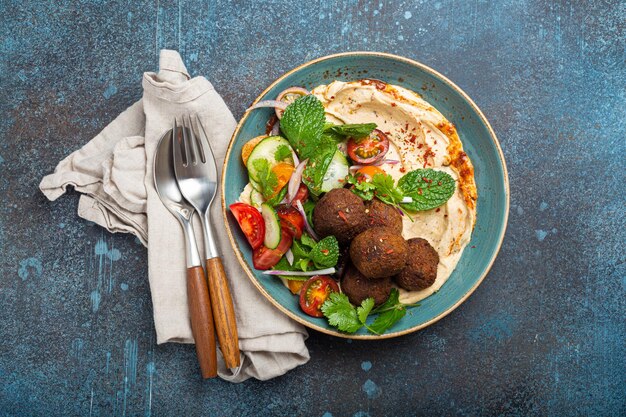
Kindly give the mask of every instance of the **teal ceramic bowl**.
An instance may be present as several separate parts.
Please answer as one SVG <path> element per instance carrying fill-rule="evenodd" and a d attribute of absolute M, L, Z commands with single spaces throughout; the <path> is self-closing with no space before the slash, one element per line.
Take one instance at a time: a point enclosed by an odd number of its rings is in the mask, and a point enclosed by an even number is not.
<path fill-rule="evenodd" d="M 273 109 L 260 109 L 245 114 L 235 130 L 228 149 L 222 175 L 222 205 L 228 232 L 233 248 L 249 278 L 263 296 L 289 317 L 310 328 L 339 337 L 359 339 L 378 339 L 395 337 L 421 329 L 439 320 L 454 310 L 478 287 L 490 269 L 501 246 L 507 223 L 509 207 L 509 187 L 505 162 L 495 134 L 482 112 L 462 90 L 442 75 L 422 64 L 402 57 L 382 53 L 352 52 L 323 57 L 304 64 L 286 73 L 268 87 L 256 100 L 274 99 L 279 92 L 291 86 L 302 86 L 309 89 L 336 80 L 350 81 L 365 78 L 379 79 L 418 92 L 456 126 L 465 150 L 473 162 L 478 191 L 477 222 L 471 240 L 455 270 L 439 291 L 424 300 L 383 335 L 375 336 L 362 329 L 355 334 L 344 334 L 329 326 L 324 318 L 314 318 L 302 313 L 297 299 L 277 278 L 261 274 L 253 268 L 251 250 L 232 215 L 226 209 L 235 202 L 249 179 L 240 157 L 242 147 L 248 140 L 265 132 L 265 125 Z"/>

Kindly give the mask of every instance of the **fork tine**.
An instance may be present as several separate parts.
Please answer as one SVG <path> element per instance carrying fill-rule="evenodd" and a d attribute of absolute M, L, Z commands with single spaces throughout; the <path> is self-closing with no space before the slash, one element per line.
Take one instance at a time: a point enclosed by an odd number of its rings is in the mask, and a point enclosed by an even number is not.
<path fill-rule="evenodd" d="M 185 166 L 186 162 L 184 158 L 184 143 L 179 139 L 178 128 L 175 117 L 173 123 L 173 141 L 172 148 L 174 165 L 180 167 Z"/>
<path fill-rule="evenodd" d="M 190 131 L 191 141 L 193 144 L 194 150 L 196 150 L 196 160 L 199 155 L 200 161 L 196 161 L 199 163 L 206 163 L 205 153 L 204 149 L 200 141 L 200 139 L 194 132 L 194 125 L 190 115 L 187 115 L 189 129 Z"/>
<path fill-rule="evenodd" d="M 198 131 L 203 133 L 198 135 L 202 137 L 203 135 L 204 139 L 203 141 L 201 137 L 199 140 L 203 147 L 207 145 L 210 154 L 213 155 L 212 147 L 208 138 L 208 136 L 204 127 L 198 114 L 196 112 L 196 118 L 197 124 L 199 127 Z"/>
<path fill-rule="evenodd" d="M 182 130 L 183 144 L 185 152 L 185 166 L 196 165 L 196 154 L 194 151 L 194 147 L 190 140 L 188 136 L 189 128 L 186 126 L 184 116 L 181 117 Z"/>

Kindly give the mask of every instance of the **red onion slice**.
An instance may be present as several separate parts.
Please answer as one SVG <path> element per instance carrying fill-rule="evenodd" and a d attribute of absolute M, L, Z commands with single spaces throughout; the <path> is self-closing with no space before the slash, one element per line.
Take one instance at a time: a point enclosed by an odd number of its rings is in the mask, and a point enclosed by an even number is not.
<path fill-rule="evenodd" d="M 262 272 L 263 274 L 270 275 L 298 276 L 306 276 L 325 275 L 334 274 L 336 271 L 334 267 L 313 271 L 296 271 L 274 270 L 267 270 Z"/>
<path fill-rule="evenodd" d="M 282 110 L 286 109 L 288 103 L 276 100 L 263 100 L 250 107 L 246 110 L 246 112 L 250 111 L 254 109 L 271 107 L 276 109 L 277 108 Z"/>
<path fill-rule="evenodd" d="M 384 164 L 388 164 L 393 165 L 400 163 L 400 161 L 399 160 L 389 159 L 383 159 L 372 164 L 366 165 L 356 165 L 350 166 L 349 170 L 351 171 L 355 171 L 359 169 L 363 168 L 367 166 L 380 166 Z"/>
<path fill-rule="evenodd" d="M 296 207 L 304 219 L 305 227 L 308 233 L 314 240 L 318 241 L 320 239 L 319 238 L 311 226 L 309 222 L 301 202 L 302 201 L 298 200 L 296 202 Z"/>
<path fill-rule="evenodd" d="M 289 264 L 289 265 L 293 265 L 294 259 L 294 255 L 290 248 L 285 254 L 285 258 L 286 258 Z"/>
<path fill-rule="evenodd" d="M 292 201 L 296 194 L 301 183 L 302 175 L 308 161 L 308 158 L 298 164 L 291 176 L 288 184 L 287 197 L 286 197 L 288 204 Z"/>
<path fill-rule="evenodd" d="M 295 86 L 286 89 L 282 91 L 282 92 L 278 94 L 277 99 L 278 100 L 280 101 L 285 95 L 295 93 L 300 93 L 304 95 L 308 95 L 311 94 L 310 91 L 304 88 Z"/>
<path fill-rule="evenodd" d="M 281 101 L 287 105 L 290 104 L 281 100 L 288 94 L 294 94 L 307 95 L 311 94 L 309 91 L 301 87 L 291 87 L 286 89 L 279 93 L 276 99 L 277 101 Z M 278 118 L 281 119 L 285 108 L 276 107 L 275 111 Z"/>
<path fill-rule="evenodd" d="M 299 165 L 300 163 L 299 159 L 295 151 L 292 148 L 292 156 L 294 163 L 295 166 Z"/>
<path fill-rule="evenodd" d="M 280 133 L 280 121 L 277 120 L 274 124 L 270 132 L 270 136 L 278 136 Z"/>

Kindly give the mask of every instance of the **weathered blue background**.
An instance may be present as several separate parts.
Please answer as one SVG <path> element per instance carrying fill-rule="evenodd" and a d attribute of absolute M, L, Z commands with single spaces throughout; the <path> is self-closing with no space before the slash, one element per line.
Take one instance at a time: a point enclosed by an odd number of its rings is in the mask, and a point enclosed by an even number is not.
<path fill-rule="evenodd" d="M 313 416 L 452 415 L 626 415 L 626 274 L 625 259 L 626 7 L 624 1 L 502 1 L 450 0 L 407 2 L 220 2 L 65 1 L 2 1 L 0 167 L 0 415 L 309 415 Z M 336 52 L 355 50 L 386 51 L 414 58 L 444 73 L 466 91 L 482 109 L 498 134 L 510 169 L 512 204 L 508 231 L 500 255 L 485 282 L 457 311 L 428 329 L 405 337 L 379 342 L 352 342 L 312 332 L 308 343 L 312 357 L 310 363 L 270 382 L 249 381 L 235 386 L 219 380 L 201 381 L 192 346 L 154 344 L 145 249 L 129 235 L 112 235 L 76 217 L 77 194 L 49 203 L 38 190 L 38 182 L 64 157 L 82 145 L 141 95 L 141 72 L 156 69 L 159 48 L 180 49 L 192 74 L 205 74 L 222 94 L 237 118 L 265 86 L 285 71 L 312 58 Z"/>

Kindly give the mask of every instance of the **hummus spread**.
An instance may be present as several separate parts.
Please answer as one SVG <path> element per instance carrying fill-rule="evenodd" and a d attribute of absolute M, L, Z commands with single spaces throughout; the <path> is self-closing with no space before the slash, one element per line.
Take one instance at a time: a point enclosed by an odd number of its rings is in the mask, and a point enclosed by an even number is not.
<path fill-rule="evenodd" d="M 328 121 L 339 124 L 350 123 L 376 123 L 378 129 L 386 133 L 390 141 L 390 147 L 385 159 L 400 160 L 399 164 L 385 164 L 381 167 L 396 180 L 408 172 L 422 168 L 430 168 L 447 172 L 455 179 L 457 186 L 454 194 L 444 205 L 433 210 L 411 213 L 412 222 L 406 215 L 403 219 L 403 238 L 408 239 L 418 237 L 428 240 L 439 254 L 439 262 L 436 280 L 432 286 L 420 291 L 406 291 L 400 288 L 400 301 L 407 303 L 414 303 L 436 292 L 445 282 L 456 266 L 465 247 L 469 243 L 476 218 L 476 203 L 477 195 L 473 167 L 468 157 L 463 151 L 461 142 L 454 126 L 442 114 L 415 92 L 376 80 L 361 80 L 352 82 L 335 81 L 329 84 L 316 87 L 312 92 L 324 105 Z"/>

